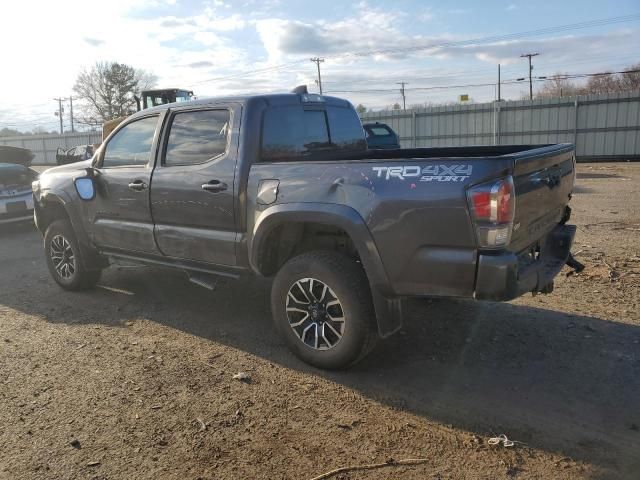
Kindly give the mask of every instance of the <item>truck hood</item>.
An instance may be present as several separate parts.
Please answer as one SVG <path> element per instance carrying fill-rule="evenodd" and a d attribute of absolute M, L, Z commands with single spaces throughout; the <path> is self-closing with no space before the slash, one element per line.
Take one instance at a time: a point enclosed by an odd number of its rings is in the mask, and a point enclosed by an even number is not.
<path fill-rule="evenodd" d="M 35 155 L 29 150 L 24 148 L 2 145 L 0 145 L 0 163 L 9 164 L 15 164 L 22 165 L 26 167 L 30 166 Z"/>

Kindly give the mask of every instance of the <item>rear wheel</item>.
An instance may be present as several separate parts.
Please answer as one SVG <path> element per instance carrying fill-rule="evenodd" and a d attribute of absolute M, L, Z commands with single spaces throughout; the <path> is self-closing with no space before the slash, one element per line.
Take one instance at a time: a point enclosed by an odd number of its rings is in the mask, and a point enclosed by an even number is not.
<path fill-rule="evenodd" d="M 78 242 L 74 231 L 69 221 L 65 220 L 58 220 L 51 223 L 47 229 L 44 238 L 44 247 L 47 266 L 54 280 L 63 288 L 67 290 L 81 290 L 93 287 L 97 282 L 101 274 L 101 270 L 89 270 L 85 268 Z"/>
<path fill-rule="evenodd" d="M 306 362 L 320 368 L 333 369 L 346 368 L 356 363 L 372 350 L 378 337 L 368 282 L 362 266 L 349 257 L 331 251 L 314 251 L 295 257 L 287 262 L 276 275 L 271 294 L 272 311 L 277 328 L 294 354 Z"/>

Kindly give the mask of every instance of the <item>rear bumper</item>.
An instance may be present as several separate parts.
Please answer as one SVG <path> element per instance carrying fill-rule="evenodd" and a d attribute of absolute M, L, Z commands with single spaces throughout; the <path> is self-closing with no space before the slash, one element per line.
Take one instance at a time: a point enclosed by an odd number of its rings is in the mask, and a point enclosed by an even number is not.
<path fill-rule="evenodd" d="M 540 252 L 537 258 L 533 258 L 526 252 L 519 255 L 510 252 L 495 255 L 485 254 L 479 254 L 478 259 L 475 294 L 476 299 L 484 300 L 507 301 L 529 292 L 539 292 L 552 281 L 561 270 L 568 259 L 576 230 L 574 225 L 558 225 L 545 237 L 539 241 Z"/>

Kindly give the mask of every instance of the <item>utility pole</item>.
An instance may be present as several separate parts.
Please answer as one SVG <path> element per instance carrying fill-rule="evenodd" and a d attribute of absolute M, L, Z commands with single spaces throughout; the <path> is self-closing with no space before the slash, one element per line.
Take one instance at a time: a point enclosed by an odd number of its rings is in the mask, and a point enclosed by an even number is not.
<path fill-rule="evenodd" d="M 54 98 L 55 101 L 58 101 L 59 106 L 58 110 L 55 114 L 59 117 L 60 127 L 60 135 L 64 134 L 63 133 L 63 115 L 64 109 L 62 103 L 62 102 L 66 100 L 66 98 Z"/>
<path fill-rule="evenodd" d="M 406 111 L 406 105 L 405 88 L 406 82 L 397 82 L 397 84 L 401 85 L 400 91 L 402 96 L 403 102 L 403 111 Z"/>
<path fill-rule="evenodd" d="M 500 102 L 501 100 L 501 66 L 502 65 L 498 64 L 498 76 L 497 95 L 497 101 Z"/>
<path fill-rule="evenodd" d="M 70 107 L 70 116 L 71 130 L 73 134 L 75 132 L 74 127 L 73 105 L 73 97 L 71 96 L 69 97 Z"/>
<path fill-rule="evenodd" d="M 532 57 L 537 56 L 540 54 L 538 53 L 526 53 L 528 54 L 523 54 L 522 53 L 521 58 L 528 58 L 529 66 L 529 78 L 530 96 L 530 100 L 534 99 L 533 98 L 532 87 L 532 72 L 533 68 L 532 63 Z"/>
<path fill-rule="evenodd" d="M 324 58 L 316 57 L 314 57 L 309 60 L 311 61 L 315 63 L 316 63 L 317 68 L 318 80 L 318 84 L 320 93 L 322 96 L 323 91 L 322 90 L 322 85 L 320 67 L 320 63 L 325 62 Z"/>

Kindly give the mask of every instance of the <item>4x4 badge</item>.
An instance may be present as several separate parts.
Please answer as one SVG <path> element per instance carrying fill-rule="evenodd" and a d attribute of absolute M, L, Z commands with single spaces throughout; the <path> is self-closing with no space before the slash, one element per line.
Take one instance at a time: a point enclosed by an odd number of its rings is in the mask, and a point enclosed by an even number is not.
<path fill-rule="evenodd" d="M 468 164 L 453 164 L 451 165 L 430 165 L 423 167 L 411 165 L 406 166 L 372 167 L 378 178 L 383 178 L 388 181 L 393 178 L 401 180 L 410 179 L 420 177 L 420 182 L 462 182 L 469 178 L 472 173 L 472 165 Z"/>

